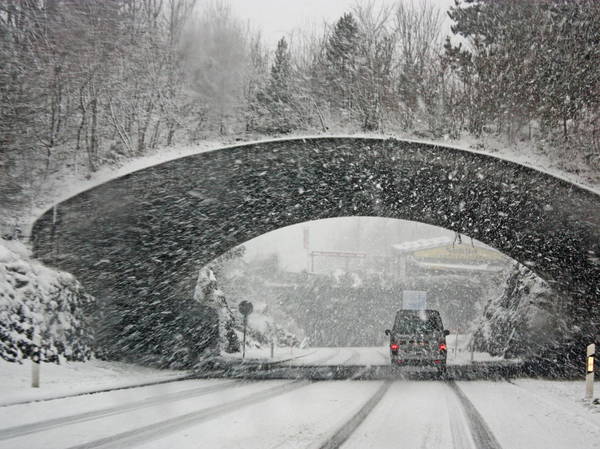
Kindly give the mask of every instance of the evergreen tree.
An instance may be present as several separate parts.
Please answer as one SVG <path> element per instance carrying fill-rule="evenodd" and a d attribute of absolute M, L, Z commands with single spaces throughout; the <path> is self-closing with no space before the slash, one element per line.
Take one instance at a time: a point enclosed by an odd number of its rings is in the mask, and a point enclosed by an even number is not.
<path fill-rule="evenodd" d="M 465 4 L 451 8 L 449 14 L 454 23 L 451 31 L 467 39 L 470 45 L 468 50 L 446 43 L 446 56 L 459 66 L 462 75 L 469 73 L 468 95 L 466 99 L 470 104 L 472 113 L 469 118 L 471 132 L 480 133 L 485 123 L 496 123 L 498 130 L 505 130 L 511 140 L 523 124 L 537 118 L 547 127 L 560 127 L 564 137 L 568 136 L 567 122 L 577 120 L 597 109 L 600 99 L 600 79 L 595 62 L 599 59 L 600 3 L 588 0 L 538 2 L 506 0 L 465 0 Z"/>
<path fill-rule="evenodd" d="M 257 126 L 258 130 L 273 133 L 288 133 L 299 127 L 301 119 L 298 110 L 294 96 L 293 87 L 291 56 L 286 40 L 283 38 L 278 41 L 269 81 L 265 89 L 257 94 L 258 115 Z"/>
<path fill-rule="evenodd" d="M 271 77 L 269 86 L 267 92 L 271 99 L 277 102 L 290 103 L 292 98 L 291 93 L 291 55 L 285 38 L 281 38 L 278 42 L 275 54 L 274 62 L 271 68 Z"/>
<path fill-rule="evenodd" d="M 358 24 L 351 13 L 346 13 L 337 22 L 325 45 L 323 64 L 324 77 L 323 82 L 326 92 L 326 97 L 331 108 L 337 110 L 338 114 L 344 112 L 349 113 L 353 108 L 353 100 L 356 88 L 358 62 L 360 47 L 360 37 Z"/>

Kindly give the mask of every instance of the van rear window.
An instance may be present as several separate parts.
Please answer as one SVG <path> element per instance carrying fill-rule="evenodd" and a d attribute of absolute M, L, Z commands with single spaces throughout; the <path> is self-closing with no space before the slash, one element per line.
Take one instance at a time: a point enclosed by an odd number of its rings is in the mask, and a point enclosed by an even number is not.
<path fill-rule="evenodd" d="M 404 313 L 398 313 L 394 325 L 394 333 L 405 334 L 425 334 L 444 330 L 439 314 L 430 314 L 423 311 L 414 311 L 416 312 Z"/>

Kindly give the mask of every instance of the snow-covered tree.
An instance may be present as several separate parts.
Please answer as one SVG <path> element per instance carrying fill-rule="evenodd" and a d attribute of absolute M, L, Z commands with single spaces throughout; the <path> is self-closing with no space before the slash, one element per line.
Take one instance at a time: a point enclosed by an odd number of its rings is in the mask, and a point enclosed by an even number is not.
<path fill-rule="evenodd" d="M 278 42 L 272 66 L 269 80 L 264 89 L 257 93 L 255 109 L 259 117 L 255 121 L 257 130 L 272 133 L 288 133 L 300 126 L 303 120 L 298 108 L 292 70 L 291 55 L 286 38 L 281 38 Z"/>
<path fill-rule="evenodd" d="M 222 291 L 218 287 L 217 280 L 213 272 L 210 268 L 206 267 L 200 270 L 198 276 L 196 286 L 194 292 L 194 300 L 201 306 L 203 310 L 210 310 L 213 317 L 200 332 L 208 337 L 202 339 L 209 342 L 204 352 L 213 355 L 225 352 L 235 352 L 240 349 L 237 337 L 232 331 L 236 322 L 233 314 Z"/>
<path fill-rule="evenodd" d="M 325 48 L 321 71 L 323 77 L 321 83 L 330 107 L 336 116 L 345 113 L 350 114 L 354 106 L 353 102 L 356 94 L 360 46 L 360 35 L 358 25 L 352 13 L 346 13 L 338 20 L 325 44 Z"/>
<path fill-rule="evenodd" d="M 513 140 L 519 129 L 536 119 L 546 132 L 559 129 L 565 139 L 569 137 L 569 123 L 575 130 L 591 115 L 597 117 L 597 109 L 600 102 L 600 81 L 594 61 L 599 58 L 597 37 L 600 32 L 600 3 L 588 0 L 535 2 L 506 0 L 466 0 L 451 8 L 449 14 L 454 23 L 452 31 L 468 41 L 468 48 L 464 50 L 455 45 L 447 45 L 447 55 L 458 56 L 454 61 L 463 75 L 469 73 L 466 100 L 471 105 L 470 130 L 480 133 L 485 124 L 493 124 L 507 133 L 509 140 Z"/>

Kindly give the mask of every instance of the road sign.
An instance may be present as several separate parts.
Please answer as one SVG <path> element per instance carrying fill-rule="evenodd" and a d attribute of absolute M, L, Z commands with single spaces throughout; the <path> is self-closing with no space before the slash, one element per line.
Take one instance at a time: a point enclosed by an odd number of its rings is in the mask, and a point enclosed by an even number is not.
<path fill-rule="evenodd" d="M 247 321 L 248 315 L 251 314 L 253 310 L 253 306 L 251 302 L 244 300 L 239 303 L 238 308 L 240 312 L 243 316 L 243 332 L 242 355 L 242 359 L 246 358 L 245 357 L 246 339 Z"/>
<path fill-rule="evenodd" d="M 241 314 L 245 317 L 252 313 L 253 309 L 253 305 L 251 302 L 247 301 L 244 300 L 239 303 L 238 308 Z"/>
<path fill-rule="evenodd" d="M 423 310 L 427 308 L 427 291 L 418 291 L 404 290 L 402 298 L 402 308 L 406 310 Z"/>

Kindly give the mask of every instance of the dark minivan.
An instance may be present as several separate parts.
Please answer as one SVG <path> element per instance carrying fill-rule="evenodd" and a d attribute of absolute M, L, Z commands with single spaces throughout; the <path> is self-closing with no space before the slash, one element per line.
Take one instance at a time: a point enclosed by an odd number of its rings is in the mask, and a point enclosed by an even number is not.
<path fill-rule="evenodd" d="M 438 310 L 399 310 L 396 315 L 392 330 L 386 329 L 385 334 L 390 336 L 390 350 L 391 362 L 393 366 L 429 366 L 436 367 L 439 374 L 443 376 L 446 372 L 447 347 L 445 338 L 450 332 L 444 329 L 441 317 Z"/>

